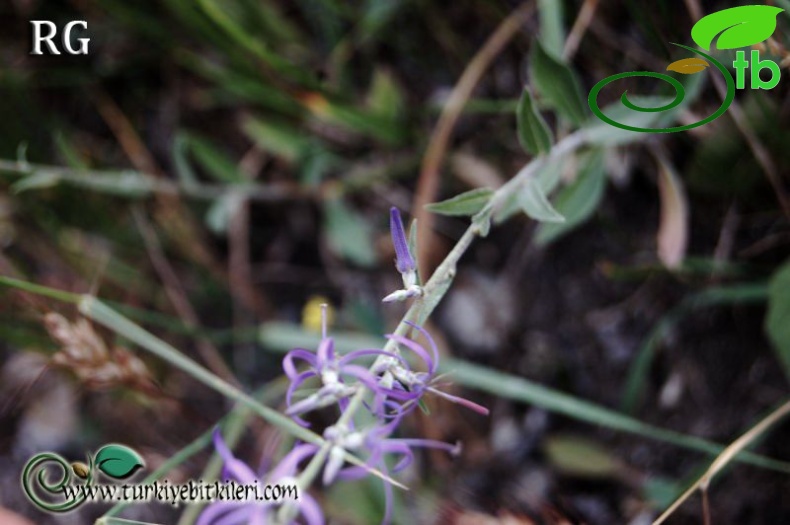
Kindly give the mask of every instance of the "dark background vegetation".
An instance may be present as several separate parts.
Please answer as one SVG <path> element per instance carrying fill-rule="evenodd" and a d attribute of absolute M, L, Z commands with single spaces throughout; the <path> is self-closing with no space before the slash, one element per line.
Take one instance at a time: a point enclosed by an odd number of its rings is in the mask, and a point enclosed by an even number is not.
<path fill-rule="evenodd" d="M 400 319 L 401 306 L 383 308 L 379 299 L 398 286 L 387 226 L 390 205 L 411 214 L 423 154 L 448 94 L 485 41 L 519 4 L 515 2 L 345 1 L 336 0 L 60 1 L 12 0 L 0 4 L 0 158 L 5 161 L 0 185 L 0 273 L 60 289 L 96 295 L 130 307 L 129 315 L 198 360 L 218 353 L 243 385 L 252 390 L 279 375 L 280 356 L 258 340 L 257 326 L 270 320 L 304 324 L 303 308 L 325 296 L 336 312 L 335 330 L 380 334 Z M 768 282 L 789 254 L 790 228 L 780 203 L 788 189 L 789 83 L 785 77 L 771 92 L 739 91 L 735 99 L 754 138 L 775 168 L 773 184 L 731 113 L 693 132 L 648 136 L 607 152 L 607 188 L 589 221 L 546 247 L 532 243 L 535 224 L 517 216 L 476 243 L 462 261 L 457 280 L 429 326 L 447 353 L 536 381 L 604 406 L 628 410 L 640 421 L 728 444 L 786 396 L 786 375 L 764 331 Z M 427 455 L 401 502 L 403 523 L 647 523 L 709 464 L 710 457 L 469 390 L 467 395 L 492 407 L 492 416 L 484 421 L 440 402 L 408 432 L 466 443 L 460 460 Z M 22 498 L 18 483 L 20 467 L 32 452 L 52 449 L 73 457 L 110 441 L 127 442 L 155 466 L 212 425 L 230 406 L 187 376 L 141 354 L 158 389 L 155 394 L 129 384 L 93 384 L 72 370 L 41 370 L 59 346 L 48 336 L 41 319 L 54 310 L 75 321 L 74 308 L 4 289 L 0 314 L 0 505 L 42 523 L 89 523 L 96 508 L 57 518 L 38 513 Z M 539 33 L 542 3 L 485 72 L 454 130 L 433 201 L 507 180 L 528 160 L 515 135 L 515 107 L 527 78 L 527 54 Z M 660 71 L 679 55 L 668 42 L 690 43 L 693 1 L 600 2 L 571 62 L 586 93 L 599 79 L 626 70 Z M 790 520 L 789 476 L 737 463 L 726 470 L 709 489 L 713 523 L 772 524 Z M 648 148 L 661 146 L 681 177 L 689 205 L 688 243 L 683 264 L 669 271 L 657 256 L 656 237 L 662 211 L 656 163 Z M 29 19 L 88 20 L 89 56 L 30 56 Z M 354 493 L 324 494 L 325 507 L 338 523 L 374 523 L 380 504 L 375 483 Z M 427 260 L 441 260 L 466 226 L 466 219 L 437 217 L 431 246 L 421 248 Z M 236 450 L 254 461 L 271 431 L 254 422 Z M 766 456 L 788 459 L 786 424 L 767 435 L 757 450 Z M 631 392 L 625 389 L 635 362 L 652 337 L 655 355 Z M 721 101 L 706 80 L 690 115 L 708 115 Z M 669 523 L 701 523 L 700 499 L 692 498 Z M 152 506 L 129 516 L 175 524 L 174 510 Z M 777 61 L 786 58 L 787 18 L 782 14 L 771 52 Z M 585 2 L 568 0 L 561 21 L 568 32 Z M 181 478 L 199 475 L 208 453 L 179 467 Z M 693 301 L 710 290 L 736 290 L 717 301 Z M 725 2 L 701 2 L 703 14 L 731 6 Z M 551 127 L 562 135 L 569 127 L 546 111 Z M 634 86 L 650 94 L 651 83 Z M 96 330 L 111 345 L 113 335 Z"/>

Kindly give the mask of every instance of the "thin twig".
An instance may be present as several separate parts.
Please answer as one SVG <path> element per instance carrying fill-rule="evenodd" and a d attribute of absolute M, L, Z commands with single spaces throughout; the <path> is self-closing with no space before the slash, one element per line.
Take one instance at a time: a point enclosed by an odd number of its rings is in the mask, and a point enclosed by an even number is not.
<path fill-rule="evenodd" d="M 581 41 L 590 25 L 598 6 L 600 0 L 585 0 L 574 23 L 566 41 L 563 51 L 563 59 L 570 60 L 575 54 Z"/>
<path fill-rule="evenodd" d="M 227 272 L 220 266 L 208 248 L 208 243 L 204 242 L 203 235 L 190 212 L 176 195 L 157 194 L 157 207 L 153 217 L 176 243 L 181 250 L 204 267 L 208 268 L 217 279 L 226 283 L 230 280 Z M 113 132 L 135 168 L 142 173 L 150 173 L 165 180 L 166 176 L 142 141 L 127 117 L 109 96 L 100 89 L 96 89 L 94 95 L 97 109 Z M 253 289 L 245 289 L 243 294 L 237 297 L 262 318 L 266 317 L 269 311 L 266 300 Z"/>
<path fill-rule="evenodd" d="M 709 493 L 707 487 L 701 488 L 702 502 L 703 521 L 703 525 L 711 525 L 711 519 L 709 501 Z"/>
<path fill-rule="evenodd" d="M 705 473 L 682 494 L 658 519 L 654 521 L 652 525 L 659 525 L 664 522 L 698 489 L 707 489 L 714 476 L 719 472 L 742 451 L 771 427 L 790 412 L 790 401 L 787 401 L 772 412 L 722 451 L 715 459 Z"/>
<path fill-rule="evenodd" d="M 435 199 L 439 186 L 439 173 L 452 133 L 465 105 L 486 69 L 531 15 L 534 9 L 534 3 L 528 2 L 523 4 L 506 17 L 469 63 L 449 96 L 430 138 L 423 160 L 412 209 L 413 214 L 418 220 L 418 235 L 424 247 L 434 247 L 432 226 L 433 217 L 423 207 Z M 427 266 L 432 258 L 428 250 L 423 250 L 421 274 L 425 275 L 429 274 Z"/>
<path fill-rule="evenodd" d="M 228 226 L 228 250 L 229 282 L 232 298 L 241 297 L 248 290 L 254 289 L 251 265 L 250 242 L 250 201 L 242 194 L 238 194 L 236 205 Z M 243 157 L 239 164 L 239 170 L 248 182 L 253 180 L 262 167 L 266 159 L 265 155 L 256 145 Z M 254 356 L 254 347 L 249 341 L 234 345 L 234 361 L 237 370 L 249 370 Z M 255 319 L 250 317 L 250 312 L 237 300 L 233 300 L 233 321 L 234 329 L 254 324 Z"/>

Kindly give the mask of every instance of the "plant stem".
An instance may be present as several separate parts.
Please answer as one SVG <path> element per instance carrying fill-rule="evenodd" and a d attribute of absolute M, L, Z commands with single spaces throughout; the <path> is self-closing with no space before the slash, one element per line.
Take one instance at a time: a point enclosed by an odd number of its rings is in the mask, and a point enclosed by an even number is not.
<path fill-rule="evenodd" d="M 58 300 L 69 303 L 74 304 L 78 303 L 81 295 L 59 290 L 6 276 L 0 276 L 0 284 L 8 286 L 31 293 L 52 298 Z"/>
<path fill-rule="evenodd" d="M 472 223 L 457 242 L 423 287 L 423 295 L 413 302 L 394 331 L 395 335 L 405 336 L 410 328 L 408 322 L 422 324 L 430 315 L 446 293 L 455 276 L 458 262 L 480 232 L 478 224 Z M 566 137 L 552 148 L 549 154 L 535 157 L 510 180 L 493 194 L 486 208 L 495 211 L 501 206 L 503 202 L 541 169 L 549 161 L 559 156 L 566 155 L 586 144 L 587 136 L 583 130 Z M 332 444 L 324 441 L 319 451 L 311 460 L 300 478 L 303 488 L 312 484 Z M 368 390 L 361 387 L 351 398 L 348 406 L 337 421 L 337 425 L 347 425 L 353 418 L 363 403 Z M 390 338 L 382 349 L 386 352 L 398 353 L 397 343 Z M 385 356 L 379 356 L 371 367 L 371 371 L 380 365 Z"/>

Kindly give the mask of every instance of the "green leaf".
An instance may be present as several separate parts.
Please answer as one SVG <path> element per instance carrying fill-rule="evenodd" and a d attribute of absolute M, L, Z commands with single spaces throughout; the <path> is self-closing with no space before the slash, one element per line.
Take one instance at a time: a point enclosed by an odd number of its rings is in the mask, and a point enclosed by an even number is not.
<path fill-rule="evenodd" d="M 703 439 L 654 426 L 578 397 L 534 383 L 516 375 L 506 373 L 481 365 L 458 359 L 444 357 L 439 366 L 439 373 L 450 372 L 455 384 L 490 393 L 500 398 L 510 399 L 598 426 L 629 433 L 716 455 L 725 450 L 723 446 Z M 737 456 L 739 460 L 784 472 L 790 472 L 787 463 L 775 460 L 746 451 L 741 451 Z"/>
<path fill-rule="evenodd" d="M 361 266 L 370 267 L 376 263 L 376 254 L 373 246 L 372 237 L 373 232 L 369 222 L 348 206 L 339 198 L 328 200 L 325 204 L 325 228 L 329 244 L 334 251 L 348 260 Z"/>
<path fill-rule="evenodd" d="M 633 142 L 644 140 L 650 136 L 646 134 L 616 127 L 602 121 L 597 117 L 592 117 L 584 129 L 591 144 L 611 146 L 623 145 Z M 601 111 L 607 116 L 617 122 L 631 126 L 645 128 L 654 126 L 663 114 L 656 112 L 641 112 L 632 110 L 625 106 L 619 100 L 604 107 Z M 656 96 L 640 96 L 629 93 L 628 98 L 637 106 L 647 108 L 653 108 L 665 106 L 672 101 L 674 97 Z M 674 113 L 677 107 L 664 113 Z"/>
<path fill-rule="evenodd" d="M 778 14 L 784 10 L 776 7 L 764 5 L 747 5 L 722 10 L 703 17 L 692 27 L 691 36 L 695 43 L 705 50 L 710 50 L 714 39 L 719 36 L 715 46 L 719 49 L 732 49 L 751 46 L 767 39 L 774 33 L 777 24 L 776 19 Z"/>
<path fill-rule="evenodd" d="M 226 154 L 222 152 L 209 141 L 200 137 L 191 134 L 186 136 L 191 152 L 196 160 L 206 171 L 206 173 L 219 182 L 233 183 L 238 182 L 242 182 L 243 178 L 239 172 L 237 166 Z"/>
<path fill-rule="evenodd" d="M 293 163 L 300 159 L 310 147 L 310 141 L 307 135 L 290 126 L 272 119 L 263 120 L 254 118 L 248 118 L 243 121 L 242 127 L 246 135 L 258 145 L 262 150 L 288 162 Z"/>
<path fill-rule="evenodd" d="M 562 156 L 548 157 L 543 165 L 536 172 L 535 177 L 544 194 L 551 194 L 561 179 L 561 175 L 565 162 L 574 158 L 570 155 L 566 157 Z M 501 206 L 496 210 L 493 219 L 496 224 L 500 224 L 521 211 L 521 208 L 518 201 L 518 193 L 512 193 L 505 198 Z"/>
<path fill-rule="evenodd" d="M 549 437 L 546 441 L 544 448 L 549 460 L 559 471 L 575 476 L 589 478 L 606 478 L 615 476 L 620 469 L 620 463 L 611 454 L 596 443 L 585 438 L 574 436 L 558 435 Z"/>
<path fill-rule="evenodd" d="M 11 187 L 14 193 L 21 193 L 30 190 L 35 190 L 46 189 L 57 186 L 61 179 L 58 173 L 42 170 L 43 171 L 38 171 L 26 176 L 13 184 Z"/>
<path fill-rule="evenodd" d="M 790 377 L 790 261 L 788 261 L 774 274 L 769 285 L 769 299 L 766 320 L 766 331 L 777 353 L 779 359 L 785 369 L 785 373 Z"/>
<path fill-rule="evenodd" d="M 443 215 L 452 216 L 470 216 L 475 214 L 482 210 L 488 202 L 493 194 L 493 190 L 486 188 L 478 188 L 458 195 L 450 199 L 436 203 L 426 204 L 426 209 L 432 212 Z"/>
<path fill-rule="evenodd" d="M 538 0 L 538 7 L 540 34 L 540 41 L 543 45 L 546 51 L 558 58 L 562 56 L 565 42 L 565 32 L 563 24 L 564 8 L 564 4 L 562 0 Z"/>
<path fill-rule="evenodd" d="M 115 444 L 111 444 L 100 449 L 96 455 L 95 462 L 97 468 L 110 477 L 118 479 L 125 479 L 144 466 L 144 462 L 137 452 L 130 448 L 122 445 Z"/>
<path fill-rule="evenodd" d="M 570 67 L 548 54 L 539 41 L 532 44 L 529 69 L 532 83 L 542 98 L 546 100 L 549 105 L 557 110 L 561 115 L 575 124 L 579 124 L 585 120 L 587 116 L 586 105 L 581 91 L 580 84 L 574 72 Z"/>
<path fill-rule="evenodd" d="M 374 72 L 366 103 L 371 112 L 384 118 L 391 121 L 397 121 L 402 117 L 405 105 L 403 94 L 394 77 L 388 70 L 378 68 Z"/>
<path fill-rule="evenodd" d="M 538 112 L 535 106 L 534 101 L 528 89 L 524 88 L 517 110 L 517 118 L 518 136 L 521 146 L 529 153 L 534 155 L 547 153 L 551 148 L 552 140 L 550 131 L 545 121 Z"/>
<path fill-rule="evenodd" d="M 542 222 L 564 222 L 565 218 L 552 207 L 538 181 L 530 178 L 518 192 L 517 197 L 518 204 L 527 215 L 536 220 Z"/>
<path fill-rule="evenodd" d="M 584 167 L 574 182 L 560 191 L 554 200 L 556 210 L 566 218 L 566 222 L 541 224 L 535 236 L 535 242 L 539 245 L 546 245 L 556 240 L 574 229 L 588 220 L 597 208 L 604 194 L 606 176 L 604 158 L 604 150 L 598 150 L 579 160 Z"/>

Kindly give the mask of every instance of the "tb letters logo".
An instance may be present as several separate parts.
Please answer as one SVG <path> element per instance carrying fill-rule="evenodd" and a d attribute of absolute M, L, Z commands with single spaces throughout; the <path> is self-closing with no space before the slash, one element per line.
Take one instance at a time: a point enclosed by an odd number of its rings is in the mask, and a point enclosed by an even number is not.
<path fill-rule="evenodd" d="M 46 45 L 49 54 L 56 55 L 61 55 L 57 42 L 52 41 L 56 38 L 58 31 L 58 27 L 54 22 L 45 20 L 31 20 L 32 32 L 32 47 L 30 55 L 43 55 L 42 45 Z M 83 31 L 87 30 L 87 21 L 72 21 L 64 26 L 61 37 L 61 43 L 66 53 L 70 55 L 87 55 L 90 38 L 78 38 L 74 39 L 78 43 L 78 47 L 73 46 L 72 32 L 75 28 L 79 28 Z"/>
<path fill-rule="evenodd" d="M 662 73 L 648 72 L 630 72 L 613 75 L 598 82 L 589 93 L 588 104 L 595 115 L 606 123 L 619 128 L 638 132 L 661 133 L 684 131 L 707 124 L 722 115 L 733 101 L 736 89 L 746 89 L 748 71 L 748 84 L 751 89 L 772 89 L 779 83 L 781 74 L 779 66 L 771 60 L 762 60 L 758 50 L 751 50 L 748 60 L 745 50 L 737 50 L 733 67 L 736 72 L 735 80 L 724 65 L 704 52 L 681 44 L 673 44 L 699 56 L 679 60 L 669 65 L 666 70 L 684 74 L 694 74 L 703 71 L 712 64 L 725 79 L 727 86 L 726 96 L 721 106 L 711 115 L 701 121 L 685 125 L 658 129 L 634 126 L 616 121 L 602 112 L 597 102 L 598 94 L 609 83 L 628 77 L 651 77 L 667 82 L 675 88 L 675 98 L 669 103 L 660 107 L 642 107 L 628 100 L 627 91 L 622 94 L 621 101 L 624 106 L 637 112 L 659 112 L 669 110 L 679 105 L 685 97 L 684 86 L 673 77 Z M 748 47 L 767 40 L 776 29 L 776 18 L 783 9 L 765 5 L 752 5 L 731 8 L 716 12 L 702 18 L 693 27 L 691 33 L 692 40 L 705 51 L 710 51 L 715 39 L 716 48 L 721 50 Z M 764 80 L 760 74 L 761 70 L 769 73 L 770 77 Z"/>

